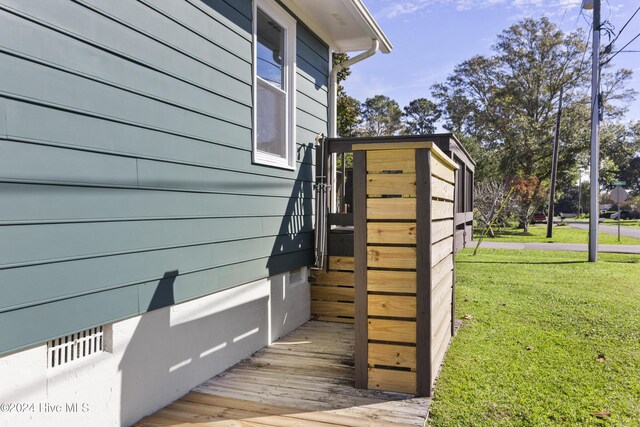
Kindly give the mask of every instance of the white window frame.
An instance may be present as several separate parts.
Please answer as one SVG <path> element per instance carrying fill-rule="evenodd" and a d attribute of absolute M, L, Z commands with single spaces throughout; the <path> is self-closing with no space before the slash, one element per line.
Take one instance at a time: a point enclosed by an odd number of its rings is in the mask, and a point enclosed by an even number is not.
<path fill-rule="evenodd" d="M 296 144 L 295 140 L 296 116 L 296 21 L 292 16 L 273 0 L 254 0 L 253 5 L 253 113 L 253 163 L 294 170 L 296 165 L 295 150 Z M 257 149 L 257 85 L 258 81 L 257 70 L 257 9 L 261 10 L 284 29 L 284 35 L 286 52 L 283 59 L 284 75 L 284 85 L 286 93 L 285 119 L 286 159 Z"/>

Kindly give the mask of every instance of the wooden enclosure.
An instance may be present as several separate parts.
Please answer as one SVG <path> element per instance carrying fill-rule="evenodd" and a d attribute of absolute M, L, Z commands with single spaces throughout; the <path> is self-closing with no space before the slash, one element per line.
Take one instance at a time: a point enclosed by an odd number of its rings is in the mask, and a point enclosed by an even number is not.
<path fill-rule="evenodd" d="M 314 319 L 351 323 L 355 321 L 355 381 L 357 387 L 407 393 L 428 396 L 450 339 L 454 332 L 454 225 L 457 165 L 432 142 L 416 139 L 394 142 L 387 139 L 337 141 L 328 151 L 353 151 L 353 213 L 329 214 L 329 260 L 327 270 L 318 273 L 312 286 L 312 315 Z"/>
<path fill-rule="evenodd" d="M 462 249 L 473 240 L 473 215 L 475 162 L 457 138 L 452 133 L 441 133 L 443 134 L 423 135 L 426 139 L 434 142 L 451 160 L 459 166 L 456 172 L 454 225 L 455 227 L 455 251 L 457 252 Z"/>

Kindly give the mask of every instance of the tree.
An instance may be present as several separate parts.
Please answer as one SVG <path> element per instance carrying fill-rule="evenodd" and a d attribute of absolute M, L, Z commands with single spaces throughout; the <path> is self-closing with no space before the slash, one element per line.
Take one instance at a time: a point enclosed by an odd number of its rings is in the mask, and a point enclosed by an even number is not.
<path fill-rule="evenodd" d="M 476 177 L 478 181 L 506 176 L 526 177 L 536 177 L 540 185 L 533 186 L 534 193 L 522 200 L 537 200 L 550 175 L 552 147 L 558 98 L 561 86 L 564 91 L 560 138 L 560 152 L 558 165 L 559 177 L 570 180 L 571 176 L 567 171 L 575 171 L 588 152 L 590 107 L 589 91 L 590 61 L 584 59 L 588 48 L 583 30 L 565 34 L 546 18 L 536 19 L 525 19 L 512 26 L 499 35 L 491 56 L 476 56 L 458 65 L 445 82 L 436 85 L 431 89 L 445 120 L 445 128 L 474 140 L 482 150 L 488 150 L 491 155 L 491 167 L 478 169 Z M 631 74 L 626 70 L 614 74 L 603 72 L 603 86 L 607 88 L 604 99 L 606 110 L 611 109 L 611 100 L 629 99 L 634 93 L 623 89 Z M 526 206 L 524 210 L 529 211 L 532 206 Z"/>
<path fill-rule="evenodd" d="M 430 134 L 435 133 L 436 129 L 435 123 L 440 119 L 441 114 L 435 103 L 425 98 L 419 98 L 412 101 L 408 105 L 404 107 L 404 112 L 403 116 L 405 127 L 404 132 L 408 134 L 420 135 L 421 134 Z"/>
<path fill-rule="evenodd" d="M 384 95 L 377 95 L 373 97 L 366 99 L 362 107 L 362 117 L 363 121 L 361 134 L 364 136 L 387 136 L 399 134 L 403 127 L 401 119 L 402 117 L 402 112 L 397 102 Z"/>
<path fill-rule="evenodd" d="M 340 137 L 354 137 L 358 135 L 359 126 L 362 122 L 361 113 L 362 104 L 356 99 L 345 94 L 337 96 L 337 132 Z"/>
<path fill-rule="evenodd" d="M 496 180 L 487 180 L 476 184 L 474 190 L 474 206 L 476 221 L 481 224 L 483 229 L 488 228 L 488 235 L 495 238 L 495 232 L 491 226 L 492 221 L 500 222 L 501 219 L 505 219 L 508 214 L 505 210 L 500 214 L 500 218 L 495 218 L 509 191 L 509 187 L 503 182 Z"/>
<path fill-rule="evenodd" d="M 519 226 L 523 228 L 524 232 L 528 232 L 528 227 L 534 212 L 545 202 L 545 195 L 542 189 L 542 183 L 536 176 L 528 176 L 524 177 L 514 177 L 509 180 L 509 184 L 515 189 L 511 201 L 511 210 L 517 217 L 519 221 Z"/>
<path fill-rule="evenodd" d="M 360 117 L 361 113 L 361 103 L 356 99 L 347 95 L 343 85 L 342 84 L 351 73 L 348 67 L 339 71 L 337 75 L 337 102 L 336 106 L 337 114 L 337 134 L 342 137 L 350 137 L 357 136 L 358 129 L 362 121 Z M 333 64 L 334 66 L 345 61 L 350 57 L 345 53 L 333 53 Z"/>

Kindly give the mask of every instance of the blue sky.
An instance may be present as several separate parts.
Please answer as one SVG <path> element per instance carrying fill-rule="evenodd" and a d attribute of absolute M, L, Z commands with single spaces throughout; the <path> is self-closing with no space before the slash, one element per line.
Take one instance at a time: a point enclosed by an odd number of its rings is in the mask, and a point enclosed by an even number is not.
<path fill-rule="evenodd" d="M 378 54 L 352 67 L 352 74 L 345 83 L 347 93 L 362 101 L 376 94 L 382 94 L 393 98 L 402 106 L 419 97 L 430 97 L 430 85 L 445 80 L 452 71 L 455 65 L 477 54 L 491 54 L 491 46 L 500 32 L 524 17 L 534 17 L 546 16 L 567 32 L 579 27 L 589 31 L 587 20 L 592 21 L 591 11 L 584 11 L 584 17 L 580 16 L 581 0 L 363 0 L 395 47 L 390 55 Z M 603 0 L 602 17 L 611 21 L 617 33 L 640 4 L 640 0 Z M 630 85 L 640 92 L 640 53 L 621 53 L 612 61 L 615 67 L 624 67 L 634 70 L 634 78 Z M 619 49 L 640 32 L 640 14 L 639 12 L 623 32 L 616 44 Z M 627 118 L 640 121 L 640 98 L 631 105 Z M 626 49 L 640 51 L 640 37 Z"/>

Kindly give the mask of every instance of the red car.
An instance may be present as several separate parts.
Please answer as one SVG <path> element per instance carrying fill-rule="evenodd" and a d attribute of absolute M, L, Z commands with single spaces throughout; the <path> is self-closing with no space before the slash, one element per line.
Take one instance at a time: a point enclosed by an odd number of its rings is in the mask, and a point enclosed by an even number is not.
<path fill-rule="evenodd" d="M 542 223 L 547 223 L 547 217 L 545 213 L 541 212 L 535 212 L 533 216 L 531 222 L 531 224 Z"/>

